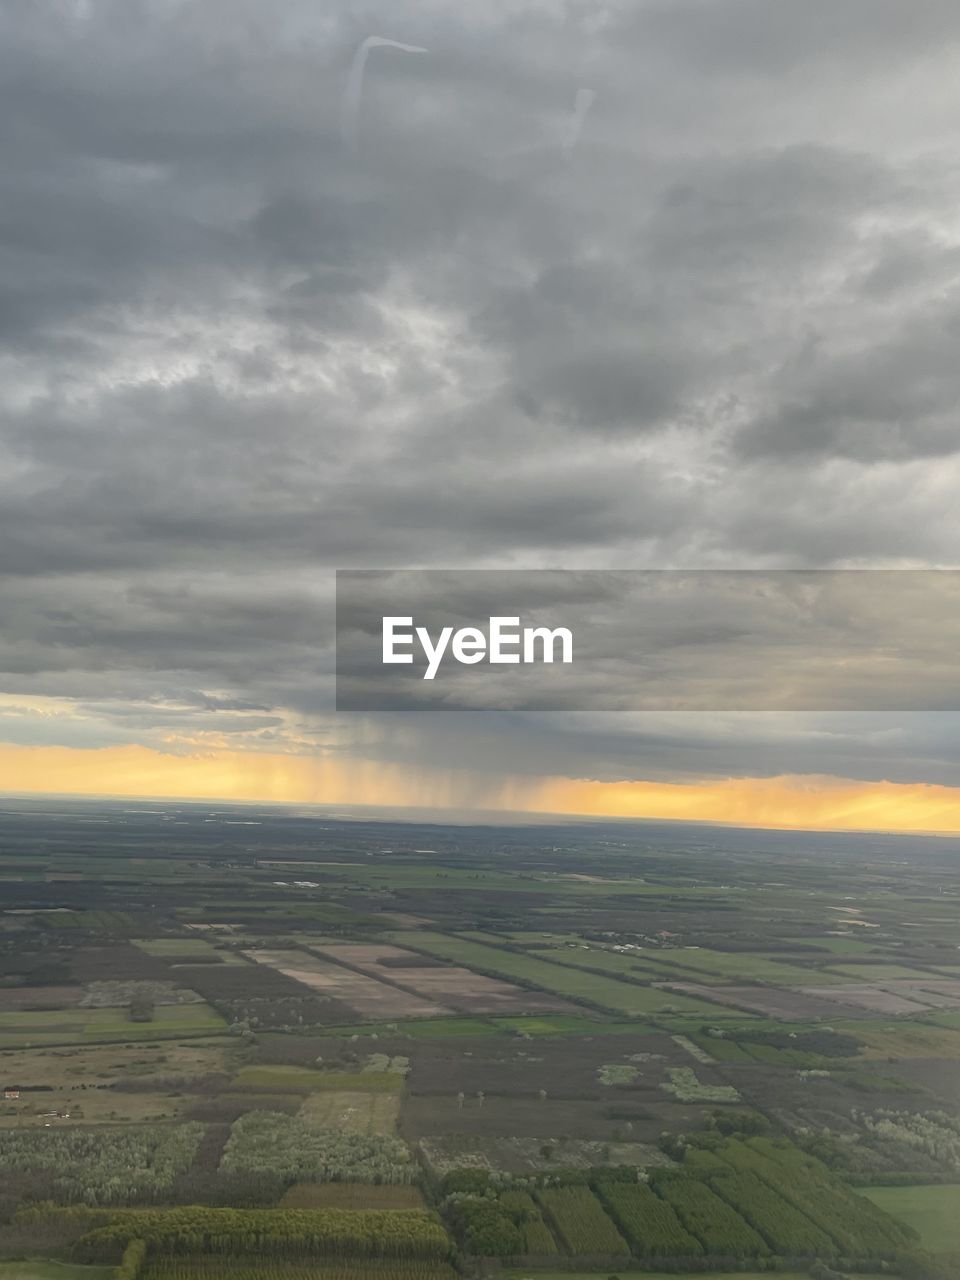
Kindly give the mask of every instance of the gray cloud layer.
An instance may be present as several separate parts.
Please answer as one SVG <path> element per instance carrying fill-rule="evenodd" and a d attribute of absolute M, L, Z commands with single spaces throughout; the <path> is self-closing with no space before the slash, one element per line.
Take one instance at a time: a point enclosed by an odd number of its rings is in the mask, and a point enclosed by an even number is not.
<path fill-rule="evenodd" d="M 78 721 L 0 714 L 0 737 L 69 741 L 227 741 L 273 749 L 314 750 L 345 734 L 328 721 L 333 566 L 791 567 L 952 565 L 956 562 L 960 300 L 959 10 L 952 1 L 582 0 L 312 4 L 255 0 L 10 0 L 0 15 L 0 593 L 0 677 L 13 705 L 42 696 L 77 706 Z M 584 771 L 771 771 L 842 763 L 846 774 L 946 777 L 956 748 L 941 719 L 872 733 L 854 718 L 822 732 L 780 723 L 778 755 L 759 730 L 573 722 L 562 733 L 524 728 L 525 757 Z M 371 49 L 351 149 L 342 136 L 345 85 L 360 42 L 372 34 L 427 48 L 426 55 Z M 503 752 L 495 722 L 472 729 L 471 768 Z M 597 93 L 574 146 L 565 145 L 578 88 Z M 439 729 L 405 729 L 428 761 Z"/>

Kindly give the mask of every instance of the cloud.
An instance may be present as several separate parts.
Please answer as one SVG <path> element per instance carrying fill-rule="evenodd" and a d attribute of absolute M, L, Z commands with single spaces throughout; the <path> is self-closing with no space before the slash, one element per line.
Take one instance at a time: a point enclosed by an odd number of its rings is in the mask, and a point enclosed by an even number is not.
<path fill-rule="evenodd" d="M 361 743 L 329 721 L 332 570 L 338 566 L 793 567 L 951 564 L 956 555 L 956 432 L 960 166 L 954 152 L 960 12 L 945 0 L 856 0 L 777 6 L 757 0 L 582 0 L 459 6 L 362 0 L 319 7 L 295 0 L 270 13 L 253 0 L 58 0 L 55 18 L 24 2 L 0 14 L 0 601 L 0 686 L 16 699 L 60 699 L 80 717 L 37 721 L 36 734 L 158 747 L 212 739 L 306 754 L 338 737 L 345 755 L 391 750 L 392 730 L 368 728 Z M 525 729 L 528 758 L 552 759 L 559 733 L 567 768 L 713 770 L 722 756 L 748 774 L 771 748 L 729 723 L 725 742 L 674 726 L 659 757 L 642 731 Z M 952 753 L 932 721 L 880 752 L 866 735 L 862 770 L 940 777 Z M 372 34 L 429 49 L 424 56 L 375 49 L 367 66 L 352 150 L 340 138 L 341 99 L 359 42 Z M 580 89 L 596 95 L 574 148 L 561 146 Z M 817 755 L 781 725 L 785 771 Z M 856 734 L 843 733 L 836 765 L 855 777 Z M 475 725 L 470 736 L 496 758 L 506 741 Z M 436 759 L 425 732 L 415 750 Z"/>

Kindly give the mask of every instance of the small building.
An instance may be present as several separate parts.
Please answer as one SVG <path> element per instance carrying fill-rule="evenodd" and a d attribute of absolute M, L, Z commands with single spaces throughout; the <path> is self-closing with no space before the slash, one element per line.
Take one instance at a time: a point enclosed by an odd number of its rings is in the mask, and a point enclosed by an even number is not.
<path fill-rule="evenodd" d="M 3 1094 L 4 1100 L 19 1100 L 21 1097 L 21 1091 L 19 1087 L 12 1086 L 8 1086 L 4 1088 Z"/>

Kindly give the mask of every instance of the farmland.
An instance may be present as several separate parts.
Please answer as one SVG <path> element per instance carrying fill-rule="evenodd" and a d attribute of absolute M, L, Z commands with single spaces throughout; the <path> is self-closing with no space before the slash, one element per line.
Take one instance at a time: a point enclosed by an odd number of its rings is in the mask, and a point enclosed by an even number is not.
<path fill-rule="evenodd" d="M 944 1185 L 864 1188 L 862 1193 L 884 1211 L 916 1230 L 926 1247 L 935 1251 L 953 1250 L 957 1247 L 958 1224 L 960 1217 L 960 1184 Z"/>
<path fill-rule="evenodd" d="M 484 829 L 288 818 L 266 811 L 242 832 L 219 812 L 178 808 L 176 827 L 148 805 L 137 816 L 0 813 L 0 1256 L 19 1266 L 60 1268 L 66 1280 L 104 1280 L 129 1244 L 147 1241 L 140 1280 L 352 1280 L 451 1280 L 502 1266 L 523 1276 L 714 1273 L 771 1266 L 784 1276 L 819 1263 L 864 1274 L 949 1267 L 960 1151 L 960 1000 L 955 1005 L 960 893 L 949 842 L 895 841 L 813 837 L 801 846 L 782 835 L 637 827 Z"/>

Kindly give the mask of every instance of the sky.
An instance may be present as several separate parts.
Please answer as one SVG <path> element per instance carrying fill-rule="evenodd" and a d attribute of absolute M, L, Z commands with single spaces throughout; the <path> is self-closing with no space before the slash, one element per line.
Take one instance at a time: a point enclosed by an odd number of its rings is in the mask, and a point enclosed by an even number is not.
<path fill-rule="evenodd" d="M 334 713 L 332 572 L 337 568 L 793 569 L 957 567 L 960 479 L 960 8 L 950 0 L 474 0 L 278 0 L 6 0 L 0 25 L 0 789 L 504 809 L 735 821 L 765 825 L 960 831 L 960 719 L 949 710 L 845 711 Z"/>

